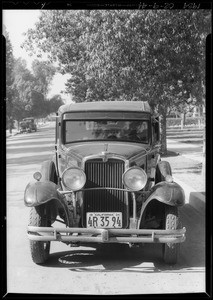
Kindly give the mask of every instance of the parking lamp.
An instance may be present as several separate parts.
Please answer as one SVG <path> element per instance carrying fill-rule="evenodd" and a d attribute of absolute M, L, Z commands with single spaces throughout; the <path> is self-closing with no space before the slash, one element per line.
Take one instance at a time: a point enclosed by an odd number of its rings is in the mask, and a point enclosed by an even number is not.
<path fill-rule="evenodd" d="M 38 181 L 40 181 L 41 177 L 42 179 L 42 174 L 39 172 L 35 172 L 33 175 L 34 179 Z"/>

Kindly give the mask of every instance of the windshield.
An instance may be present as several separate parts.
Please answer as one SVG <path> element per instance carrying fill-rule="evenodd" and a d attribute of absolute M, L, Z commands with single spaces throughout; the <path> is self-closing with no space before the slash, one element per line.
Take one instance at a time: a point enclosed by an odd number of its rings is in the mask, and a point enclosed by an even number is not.
<path fill-rule="evenodd" d="M 65 144 L 68 143 L 82 141 L 98 140 L 111 141 L 129 141 L 134 142 L 149 143 L 148 134 L 148 120 L 89 120 L 85 121 L 79 120 L 65 120 L 65 138 L 64 140 Z"/>

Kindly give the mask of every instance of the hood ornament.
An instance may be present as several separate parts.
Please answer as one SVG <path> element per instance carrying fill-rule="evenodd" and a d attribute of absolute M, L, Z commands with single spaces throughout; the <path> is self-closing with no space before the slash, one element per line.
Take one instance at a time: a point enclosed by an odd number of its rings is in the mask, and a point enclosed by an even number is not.
<path fill-rule="evenodd" d="M 104 144 L 104 151 L 102 151 L 103 158 L 103 162 L 107 162 L 108 158 L 107 156 L 108 150 L 108 144 Z"/>

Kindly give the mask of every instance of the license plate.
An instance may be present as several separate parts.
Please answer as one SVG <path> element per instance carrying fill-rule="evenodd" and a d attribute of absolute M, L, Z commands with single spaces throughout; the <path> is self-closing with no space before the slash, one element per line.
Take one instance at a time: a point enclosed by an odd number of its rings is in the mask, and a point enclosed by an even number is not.
<path fill-rule="evenodd" d="M 87 229 L 88 227 L 97 228 L 122 228 L 122 213 L 120 212 L 88 212 L 87 215 Z"/>

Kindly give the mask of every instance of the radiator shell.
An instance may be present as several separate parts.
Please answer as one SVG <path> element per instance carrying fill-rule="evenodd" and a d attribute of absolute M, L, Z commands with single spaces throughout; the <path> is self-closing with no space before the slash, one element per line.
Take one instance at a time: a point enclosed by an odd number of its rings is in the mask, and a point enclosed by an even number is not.
<path fill-rule="evenodd" d="M 122 212 L 122 228 L 127 228 L 129 215 L 128 208 L 128 193 L 124 191 L 114 190 L 116 189 L 111 190 L 109 189 L 105 190 L 101 189 L 102 190 L 89 190 L 83 192 L 83 211 L 82 226 L 86 228 L 86 216 L 87 212 Z M 101 159 L 92 159 L 86 161 L 84 167 L 87 179 L 86 183 L 85 188 L 101 188 L 105 187 L 112 188 L 124 188 L 122 180 L 122 176 L 125 170 L 125 162 L 121 160 L 115 159 L 108 159 L 106 162 Z"/>

